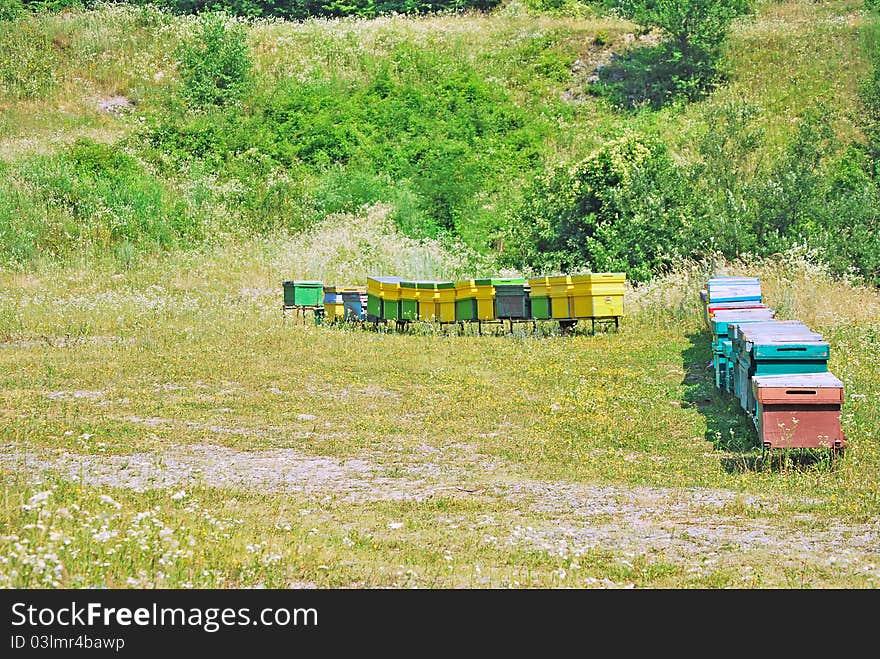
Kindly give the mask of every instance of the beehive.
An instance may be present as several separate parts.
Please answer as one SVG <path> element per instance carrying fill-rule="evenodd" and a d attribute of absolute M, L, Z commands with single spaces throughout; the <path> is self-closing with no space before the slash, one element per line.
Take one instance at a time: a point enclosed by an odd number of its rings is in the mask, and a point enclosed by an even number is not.
<path fill-rule="evenodd" d="M 284 306 L 294 306 L 317 307 L 322 306 L 323 300 L 323 283 L 319 281 L 293 280 L 283 281 L 283 298 Z"/>
<path fill-rule="evenodd" d="M 455 287 L 456 292 L 455 321 L 485 321 L 494 320 L 494 289 L 491 278 L 456 282 Z"/>
<path fill-rule="evenodd" d="M 760 443 L 767 448 L 843 448 L 846 443 L 840 422 L 842 405 L 844 398 L 843 383 L 830 373 L 811 374 L 758 376 L 752 378 L 752 395 L 756 402 L 755 420 Z"/>
<path fill-rule="evenodd" d="M 494 316 L 499 319 L 510 319 L 523 320 L 531 317 L 529 293 L 530 289 L 524 279 L 501 279 L 492 281 L 495 295 L 494 300 L 495 307 Z"/>
<path fill-rule="evenodd" d="M 551 287 L 549 281 L 549 277 L 537 277 L 528 279 L 531 313 L 533 319 L 550 319 L 552 316 L 551 303 Z"/>
<path fill-rule="evenodd" d="M 569 307 L 573 318 L 588 318 L 619 317 L 623 315 L 624 310 L 623 305 L 626 277 L 624 273 L 592 273 L 571 277 L 572 287 Z"/>
<path fill-rule="evenodd" d="M 367 277 L 367 307 L 368 313 L 381 320 L 398 320 L 400 316 L 400 302 L 401 296 L 400 285 L 401 279 L 397 277 Z"/>

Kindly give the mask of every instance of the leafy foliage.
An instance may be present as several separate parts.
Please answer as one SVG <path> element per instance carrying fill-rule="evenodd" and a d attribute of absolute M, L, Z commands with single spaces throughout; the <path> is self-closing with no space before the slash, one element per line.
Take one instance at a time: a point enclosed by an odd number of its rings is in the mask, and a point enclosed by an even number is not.
<path fill-rule="evenodd" d="M 196 36 L 190 41 L 183 44 L 178 52 L 178 66 L 182 83 L 182 94 L 194 108 L 204 109 L 214 106 L 223 106 L 237 103 L 246 92 L 251 81 L 252 62 L 248 51 L 247 36 L 243 25 L 230 21 L 224 13 L 206 13 L 201 16 Z"/>
<path fill-rule="evenodd" d="M 871 159 L 875 176 L 880 180 L 880 25 L 875 30 L 867 35 L 867 50 L 870 58 L 871 70 L 862 83 L 860 97 L 863 110 L 862 121 L 867 140 L 867 147 L 869 158 Z"/>
<path fill-rule="evenodd" d="M 21 0 L 0 0 L 0 21 L 12 20 L 16 18 L 20 15 L 24 8 Z"/>
<path fill-rule="evenodd" d="M 227 12 L 234 15 L 249 17 L 275 17 L 296 20 L 300 20 L 313 16 L 352 16 L 370 18 L 389 13 L 410 14 L 422 14 L 443 11 L 455 11 L 468 9 L 487 10 L 497 5 L 500 0 L 290 0 L 141 0 L 141 2 L 150 2 L 179 13 L 197 13 L 208 10 Z"/>
<path fill-rule="evenodd" d="M 676 255 L 686 223 L 684 207 L 680 202 L 684 180 L 674 167 L 665 146 L 661 142 L 628 135 L 608 143 L 584 161 L 573 166 L 562 166 L 538 179 L 511 218 L 508 238 L 514 261 L 545 271 L 626 271 L 631 279 L 642 282 L 671 261 Z"/>
<path fill-rule="evenodd" d="M 41 156 L 30 159 L 18 166 L 17 181 L 28 181 L 26 185 L 4 183 L 13 193 L 0 204 L 0 245 L 10 261 L 25 262 L 38 256 L 62 256 L 81 250 L 110 251 L 129 244 L 138 248 L 168 248 L 178 245 L 194 244 L 204 238 L 192 216 L 167 186 L 144 169 L 136 159 L 114 147 L 81 138 L 58 156 Z"/>
<path fill-rule="evenodd" d="M 484 79 L 473 67 L 444 54 L 421 52 L 417 47 L 402 43 L 364 79 L 353 81 L 326 79 L 281 81 L 253 95 L 247 107 L 197 116 L 170 111 L 152 121 L 143 135 L 151 157 L 176 174 L 198 161 L 224 179 L 238 181 L 251 193 L 237 202 L 243 208 L 267 203 L 263 193 L 312 197 L 318 214 L 351 211 L 364 204 L 381 201 L 397 202 L 399 227 L 414 235 L 482 233 L 493 217 L 480 203 L 481 198 L 498 192 L 503 182 L 528 166 L 540 164 L 540 125 L 528 125 L 524 111 L 512 104 L 501 87 Z M 263 182 L 320 179 L 311 191 L 295 187 L 269 192 Z"/>
<path fill-rule="evenodd" d="M 660 107 L 677 98 L 695 99 L 703 94 L 722 78 L 717 66 L 722 46 L 733 20 L 738 16 L 749 11 L 749 0 L 617 0 L 614 4 L 622 14 L 649 30 L 653 28 L 659 29 L 665 39 L 658 45 L 637 47 L 616 58 L 603 72 L 592 91 L 608 97 L 615 103 L 624 107 L 634 107 L 645 104 Z"/>

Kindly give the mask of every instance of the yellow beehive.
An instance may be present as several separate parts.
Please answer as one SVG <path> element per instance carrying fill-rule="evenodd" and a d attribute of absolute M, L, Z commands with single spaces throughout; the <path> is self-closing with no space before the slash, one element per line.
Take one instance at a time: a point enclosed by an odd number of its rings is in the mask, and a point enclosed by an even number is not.
<path fill-rule="evenodd" d="M 550 289 L 551 307 L 552 317 L 557 319 L 572 318 L 572 311 L 570 308 L 570 298 L 574 287 L 570 276 L 564 275 L 546 278 Z"/>
<path fill-rule="evenodd" d="M 340 303 L 324 303 L 324 317 L 326 322 L 334 322 L 338 320 L 340 321 L 344 319 L 344 304 Z"/>
<path fill-rule="evenodd" d="M 426 284 L 420 284 L 417 290 L 418 300 L 419 318 L 424 321 L 431 322 L 439 320 L 439 314 L 437 290 L 433 288 L 426 288 Z"/>
<path fill-rule="evenodd" d="M 457 292 L 454 286 L 447 288 L 438 288 L 436 297 L 438 312 L 438 320 L 443 323 L 455 321 L 455 303 Z"/>
<path fill-rule="evenodd" d="M 473 299 L 476 303 L 476 312 L 469 311 L 462 315 L 457 313 L 457 319 L 474 320 L 494 320 L 494 287 L 490 279 L 468 280 L 456 283 L 456 304 L 461 310 L 463 301 Z"/>
<path fill-rule="evenodd" d="M 367 293 L 391 301 L 401 300 L 401 292 L 400 281 L 398 278 L 384 277 L 379 278 L 367 277 Z"/>
<path fill-rule="evenodd" d="M 530 297 L 551 297 L 551 290 L 550 277 L 536 277 L 534 278 L 529 278 L 528 281 L 530 292 L 529 293 Z"/>
<path fill-rule="evenodd" d="M 625 273 L 593 273 L 577 276 L 578 284 L 570 301 L 572 316 L 576 318 L 604 317 L 623 316 L 623 298 L 625 290 Z"/>

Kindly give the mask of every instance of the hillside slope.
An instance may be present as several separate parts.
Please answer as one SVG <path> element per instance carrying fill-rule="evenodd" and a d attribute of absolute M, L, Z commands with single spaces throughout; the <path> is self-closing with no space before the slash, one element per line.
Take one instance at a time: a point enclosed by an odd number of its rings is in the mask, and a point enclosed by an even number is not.
<path fill-rule="evenodd" d="M 181 104 L 178 62 L 181 44 L 192 43 L 200 28 L 198 19 L 126 7 L 33 16 L 0 26 L 0 177 L 6 193 L 0 200 L 0 249 L 7 264 L 19 267 L 40 258 L 64 258 L 84 253 L 128 262 L 143 250 L 173 249 L 268 232 L 285 233 L 309 226 L 329 213 L 356 211 L 362 204 L 387 203 L 398 226 L 411 236 L 451 236 L 492 255 L 504 245 L 509 216 L 521 212 L 517 204 L 539 176 L 556 165 L 578 163 L 624 133 L 662 141 L 684 173 L 716 190 L 719 182 L 701 178 L 698 167 L 729 163 L 731 185 L 773 182 L 803 119 L 821 114 L 836 136 L 816 157 L 826 164 L 862 138 L 858 86 L 870 69 L 869 52 L 878 22 L 855 1 L 815 2 L 760 3 L 755 13 L 736 22 L 721 68 L 729 80 L 701 101 L 634 110 L 615 107 L 604 97 L 590 93 L 589 84 L 613 60 L 644 43 L 633 24 L 614 18 L 531 15 L 514 3 L 487 14 L 360 20 L 261 21 L 241 23 L 254 68 L 253 83 L 239 107 L 196 112 Z M 680 213 L 708 218 L 724 213 L 727 225 L 739 222 L 736 209 L 679 198 Z M 743 205 L 764 194 L 759 186 L 730 191 Z M 730 243 L 720 229 L 717 242 L 734 254 L 751 246 Z M 807 205 L 784 222 L 809 232 L 798 218 L 813 212 Z M 854 211 L 856 225 L 871 221 L 867 201 Z M 783 207 L 804 196 L 797 190 L 784 192 Z M 757 223 L 778 210 L 750 210 Z M 683 253 L 708 248 L 699 243 L 680 246 Z"/>

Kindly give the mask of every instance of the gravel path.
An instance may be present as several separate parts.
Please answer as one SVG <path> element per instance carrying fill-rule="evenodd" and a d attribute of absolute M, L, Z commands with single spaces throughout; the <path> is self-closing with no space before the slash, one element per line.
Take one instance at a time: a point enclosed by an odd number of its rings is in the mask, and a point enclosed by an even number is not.
<path fill-rule="evenodd" d="M 761 552 L 880 578 L 880 520 L 864 525 L 846 525 L 804 514 L 797 520 L 775 518 L 776 500 L 724 490 L 607 486 L 526 479 L 515 466 L 481 454 L 466 444 L 454 444 L 441 449 L 425 446 L 407 450 L 393 445 L 349 459 L 312 455 L 293 449 L 242 451 L 208 444 L 179 446 L 162 454 L 139 453 L 123 456 L 80 455 L 72 453 L 16 453 L 11 445 L 0 447 L 0 466 L 36 474 L 49 469 L 92 486 L 124 487 L 140 491 L 151 488 L 184 488 L 198 485 L 270 493 L 298 493 L 314 501 L 337 500 L 356 504 L 384 500 L 422 500 L 435 496 L 477 497 L 501 503 L 497 509 L 506 511 L 486 523 L 462 518 L 456 521 L 484 535 L 488 543 L 543 551 L 572 559 L 594 550 L 617 552 L 625 556 L 643 555 L 686 566 L 693 572 L 707 571 L 746 552 Z"/>

